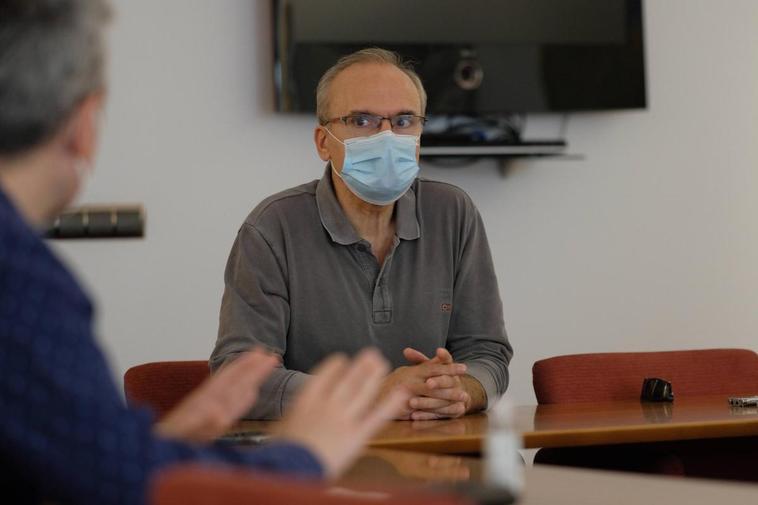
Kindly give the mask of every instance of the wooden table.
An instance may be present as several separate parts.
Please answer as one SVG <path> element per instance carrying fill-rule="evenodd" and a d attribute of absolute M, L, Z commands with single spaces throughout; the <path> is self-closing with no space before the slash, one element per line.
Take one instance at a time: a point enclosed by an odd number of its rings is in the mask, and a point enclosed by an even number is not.
<path fill-rule="evenodd" d="M 758 436 L 758 408 L 731 408 L 723 396 L 679 399 L 672 404 L 642 404 L 638 401 L 605 403 L 522 406 L 514 408 L 516 429 L 523 432 L 524 448 L 579 446 L 607 444 L 753 436 Z M 370 446 L 376 448 L 408 450 L 447 454 L 479 454 L 487 428 L 487 415 L 479 414 L 452 420 L 415 422 L 407 421 L 393 421 L 371 441 Z M 238 426 L 244 430 L 270 430 L 270 422 L 244 421 Z"/>
<path fill-rule="evenodd" d="M 517 503 L 521 505 L 614 505 L 663 504 L 711 505 L 729 502 L 740 504 L 758 503 L 758 485 L 630 474 L 604 471 L 575 469 L 546 466 L 537 466 L 525 469 L 526 484 L 523 499 Z M 368 451 L 336 485 L 341 491 L 371 497 L 381 504 L 382 492 L 390 488 L 436 488 L 451 482 L 469 481 L 482 483 L 482 460 L 477 458 L 436 455 L 412 452 L 373 449 Z"/>
<path fill-rule="evenodd" d="M 554 447 L 684 440 L 715 438 L 726 438 L 758 435 L 758 408 L 731 408 L 723 396 L 678 399 L 671 403 L 641 403 L 637 401 L 589 404 L 548 405 L 519 408 L 518 426 L 524 433 L 525 446 L 530 447 Z"/>

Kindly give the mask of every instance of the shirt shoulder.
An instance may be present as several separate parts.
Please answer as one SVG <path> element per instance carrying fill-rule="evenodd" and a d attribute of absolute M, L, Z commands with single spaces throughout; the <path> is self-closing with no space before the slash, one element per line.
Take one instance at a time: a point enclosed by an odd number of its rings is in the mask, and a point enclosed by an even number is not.
<path fill-rule="evenodd" d="M 419 178 L 416 188 L 418 206 L 422 214 L 427 215 L 431 212 L 442 215 L 455 216 L 461 219 L 469 219 L 477 215 L 478 211 L 471 197 L 461 188 L 452 184 L 445 182 Z"/>
<path fill-rule="evenodd" d="M 244 221 L 244 225 L 251 226 L 259 229 L 279 225 L 284 221 L 295 218 L 305 211 L 316 209 L 315 197 L 318 180 L 314 180 L 277 193 L 266 198 L 253 209 Z"/>
<path fill-rule="evenodd" d="M 8 297 L 19 303 L 27 299 L 38 301 L 42 295 L 65 295 L 55 299 L 65 300 L 67 304 L 74 304 L 87 312 L 91 311 L 91 303 L 71 274 L 49 248 L 42 238 L 23 221 L 20 216 L 4 206 L 0 211 L 0 297 Z"/>

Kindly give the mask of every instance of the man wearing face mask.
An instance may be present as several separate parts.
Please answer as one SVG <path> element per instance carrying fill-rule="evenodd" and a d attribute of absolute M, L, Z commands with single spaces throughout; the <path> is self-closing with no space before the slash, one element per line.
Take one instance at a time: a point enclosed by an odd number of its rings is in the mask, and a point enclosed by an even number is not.
<path fill-rule="evenodd" d="M 420 135 L 423 129 L 426 95 L 418 76 L 394 53 L 377 48 L 362 50 L 342 58 L 322 76 L 317 91 L 318 123 L 314 135 L 317 152 L 327 165 L 322 178 L 269 197 L 253 210 L 240 229 L 227 264 L 218 339 L 210 361 L 213 369 L 254 345 L 263 345 L 281 355 L 283 363 L 263 386 L 259 403 L 248 415 L 252 418 L 276 418 L 281 416 L 314 365 L 324 355 L 338 350 L 352 354 L 367 346 L 377 346 L 395 369 L 384 378 L 385 392 L 401 384 L 413 394 L 398 417 L 402 419 L 425 420 L 455 417 L 484 409 L 505 392 L 508 382 L 508 364 L 513 352 L 505 332 L 498 287 L 482 220 L 467 194 L 452 185 L 417 178 Z"/>

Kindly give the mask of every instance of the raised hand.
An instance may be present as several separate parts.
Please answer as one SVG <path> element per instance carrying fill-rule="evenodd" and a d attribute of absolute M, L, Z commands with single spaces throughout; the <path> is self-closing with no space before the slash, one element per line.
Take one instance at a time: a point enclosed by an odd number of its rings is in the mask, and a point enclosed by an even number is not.
<path fill-rule="evenodd" d="M 224 366 L 188 396 L 159 422 L 154 427 L 155 432 L 162 436 L 196 442 L 206 442 L 216 439 L 229 429 L 255 402 L 261 384 L 279 362 L 279 357 L 260 349 L 255 349 L 242 355 Z"/>
<path fill-rule="evenodd" d="M 313 376 L 309 378 L 275 431 L 274 435 L 303 445 L 312 451 L 322 463 L 328 477 L 337 477 L 353 461 L 370 437 L 387 421 L 395 417 L 407 402 L 410 393 L 401 387 L 394 388 L 377 401 L 382 384 L 389 367 L 378 351 L 372 349 L 363 351 L 352 361 L 341 355 L 329 357 L 313 371 Z"/>

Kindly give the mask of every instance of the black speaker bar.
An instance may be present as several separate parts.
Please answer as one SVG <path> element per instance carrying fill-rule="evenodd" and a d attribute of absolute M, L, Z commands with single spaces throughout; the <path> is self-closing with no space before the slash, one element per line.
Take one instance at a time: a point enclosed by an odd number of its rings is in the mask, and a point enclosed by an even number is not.
<path fill-rule="evenodd" d="M 144 236 L 145 224 L 145 211 L 141 205 L 107 205 L 103 206 L 85 206 L 67 209 L 60 214 L 48 229 L 45 236 L 52 239 L 86 239 L 109 238 L 138 238 Z"/>

